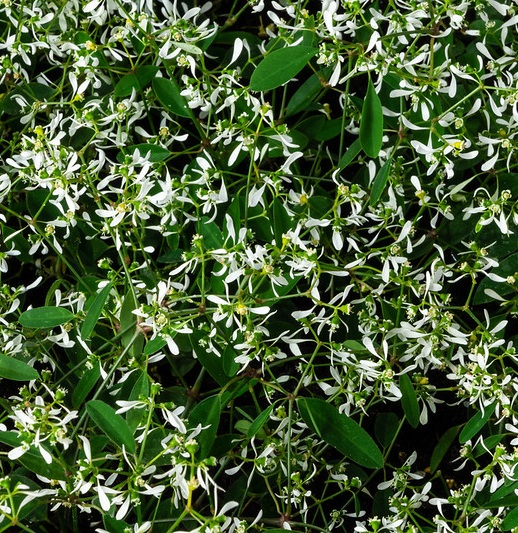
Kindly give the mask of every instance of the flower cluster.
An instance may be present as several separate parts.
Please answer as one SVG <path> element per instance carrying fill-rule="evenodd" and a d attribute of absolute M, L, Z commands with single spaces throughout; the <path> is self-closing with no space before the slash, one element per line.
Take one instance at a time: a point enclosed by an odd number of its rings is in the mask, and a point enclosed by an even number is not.
<path fill-rule="evenodd" d="M 360 0 L 195 2 L 135 0 L 66 1 L 6 0 L 0 3 L 0 234 L 0 378 L 5 389 L 0 434 L 3 458 L 0 485 L 0 530 L 21 526 L 28 531 L 47 520 L 77 532 L 83 517 L 94 531 L 251 532 L 268 528 L 301 531 L 509 531 L 518 526 L 515 504 L 518 431 L 516 334 L 518 259 L 514 241 L 518 224 L 516 169 L 518 109 L 517 16 L 513 1 L 474 0 L 433 2 Z"/>

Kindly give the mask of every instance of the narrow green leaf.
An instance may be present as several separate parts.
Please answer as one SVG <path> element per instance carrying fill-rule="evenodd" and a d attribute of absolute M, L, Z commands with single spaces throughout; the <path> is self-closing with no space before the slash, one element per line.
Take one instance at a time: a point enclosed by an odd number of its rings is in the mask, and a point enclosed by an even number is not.
<path fill-rule="evenodd" d="M 131 390 L 129 397 L 129 401 L 134 401 L 139 400 L 140 397 L 145 397 L 149 396 L 150 387 L 149 384 L 149 377 L 147 373 L 140 370 L 136 370 L 140 374 L 135 382 Z"/>
<path fill-rule="evenodd" d="M 162 337 L 158 336 L 153 339 L 147 342 L 144 348 L 143 355 L 148 356 L 153 354 L 157 352 L 167 345 L 167 343 Z"/>
<path fill-rule="evenodd" d="M 257 416 L 248 429 L 247 434 L 247 438 L 251 439 L 253 437 L 259 433 L 268 420 L 274 408 L 274 403 L 261 413 L 261 414 Z"/>
<path fill-rule="evenodd" d="M 373 181 L 369 201 L 369 205 L 373 206 L 378 202 L 386 186 L 390 172 L 391 162 L 390 157 L 382 166 L 377 173 Z"/>
<path fill-rule="evenodd" d="M 135 453 L 136 446 L 134 438 L 130 428 L 123 417 L 115 412 L 112 407 L 100 400 L 91 400 L 86 405 L 86 409 L 88 414 L 94 422 L 108 438 L 114 442 L 119 447 L 125 446 L 126 450 L 130 453 Z"/>
<path fill-rule="evenodd" d="M 32 328 L 52 328 L 66 323 L 72 320 L 75 316 L 67 309 L 54 306 L 44 306 L 42 307 L 30 309 L 22 313 L 19 319 L 20 324 L 25 327 Z"/>
<path fill-rule="evenodd" d="M 92 333 L 99 319 L 107 299 L 109 293 L 112 288 L 112 284 L 109 283 L 97 294 L 91 304 L 87 309 L 85 318 L 82 324 L 80 333 L 83 340 L 86 340 Z"/>
<path fill-rule="evenodd" d="M 377 158 L 382 146 L 383 130 L 383 115 L 381 102 L 376 92 L 371 79 L 369 77 L 367 92 L 363 104 L 360 126 L 360 140 L 361 146 L 368 157 Z"/>
<path fill-rule="evenodd" d="M 357 156 L 360 153 L 361 149 L 360 139 L 358 138 L 351 144 L 345 153 L 340 159 L 336 167 L 341 171 L 345 169 Z"/>
<path fill-rule="evenodd" d="M 461 426 L 455 426 L 448 429 L 441 437 L 434 449 L 430 461 L 430 473 L 432 474 L 436 471 L 447 452 L 450 448 Z"/>
<path fill-rule="evenodd" d="M 139 306 L 132 291 L 129 289 L 125 296 L 122 304 L 120 313 L 121 341 L 122 345 L 126 348 L 131 342 L 135 333 L 137 322 L 137 318 L 133 311 Z M 139 335 L 130 349 L 130 354 L 133 356 L 137 356 L 141 354 L 143 346 L 144 339 L 143 335 Z"/>
<path fill-rule="evenodd" d="M 134 384 L 129 395 L 129 401 L 136 401 L 143 397 L 146 398 L 149 396 L 150 387 L 149 382 L 149 377 L 147 373 L 140 370 L 135 371 L 140 374 Z M 126 421 L 131 430 L 135 431 L 145 416 L 147 416 L 147 409 L 143 408 L 135 408 L 129 410 L 125 413 Z"/>
<path fill-rule="evenodd" d="M 518 491 L 518 482 L 509 482 L 505 484 L 495 491 L 491 496 L 490 500 L 483 505 L 484 508 L 513 507 L 518 507 L 518 494 L 515 492 Z"/>
<path fill-rule="evenodd" d="M 328 68 L 321 72 L 316 73 L 307 79 L 295 92 L 291 98 L 286 108 L 285 116 L 289 117 L 301 111 L 305 111 L 310 103 L 312 102 L 323 89 L 327 80 L 330 69 Z"/>
<path fill-rule="evenodd" d="M 3 378 L 15 381 L 31 381 L 39 378 L 39 374 L 33 367 L 22 361 L 12 357 L 4 355 L 0 355 L 0 378 Z"/>
<path fill-rule="evenodd" d="M 254 71 L 250 80 L 250 89 L 254 91 L 267 91 L 278 87 L 289 81 L 301 71 L 310 60 L 319 50 L 315 48 L 301 45 L 288 47 L 270 52 L 259 64 Z"/>
<path fill-rule="evenodd" d="M 283 235 L 292 228 L 293 222 L 286 209 L 279 199 L 275 197 L 273 200 L 273 207 L 272 205 L 273 213 L 273 227 L 275 236 L 275 240 L 277 247 L 281 248 L 282 246 Z"/>
<path fill-rule="evenodd" d="M 98 363 L 90 369 L 85 372 L 81 378 L 78 384 L 74 389 L 72 395 L 72 403 L 75 408 L 79 408 L 96 384 L 100 377 L 101 373 L 100 364 Z"/>
<path fill-rule="evenodd" d="M 496 403 L 486 407 L 484 412 L 480 411 L 475 414 L 466 424 L 461 432 L 459 438 L 459 442 L 462 444 L 466 442 L 476 435 L 482 428 L 487 422 L 491 416 L 494 412 L 496 407 Z"/>
<path fill-rule="evenodd" d="M 188 107 L 187 102 L 184 97 L 180 95 L 180 90 L 177 84 L 174 80 L 160 77 L 155 77 L 152 82 L 153 91 L 160 102 L 166 109 L 175 115 L 187 118 L 194 118 L 192 110 Z"/>
<path fill-rule="evenodd" d="M 123 533 L 128 530 L 128 524 L 125 522 L 114 518 L 103 512 L 103 520 L 104 526 L 109 533 Z"/>
<path fill-rule="evenodd" d="M 314 398 L 298 398 L 297 403 L 299 411 L 304 421 L 319 437 L 355 462 L 362 466 L 373 469 L 382 468 L 384 463 L 382 454 L 377 445 L 367 432 L 352 419 L 341 413 L 333 406 L 323 400 Z"/>
<path fill-rule="evenodd" d="M 501 434 L 495 434 L 480 440 L 482 441 L 476 441 L 478 442 L 472 451 L 472 455 L 475 459 L 483 455 L 492 450 L 503 440 L 504 436 Z"/>
<path fill-rule="evenodd" d="M 223 368 L 226 374 L 230 377 L 234 377 L 242 366 L 234 361 L 237 356 L 237 354 L 231 344 L 228 344 L 225 349 L 222 355 L 223 364 Z"/>
<path fill-rule="evenodd" d="M 392 442 L 397 433 L 400 421 L 396 414 L 391 412 L 379 413 L 376 417 L 374 429 L 376 438 L 383 448 L 388 448 Z"/>
<path fill-rule="evenodd" d="M 408 374 L 402 374 L 399 379 L 399 384 L 402 395 L 401 402 L 406 417 L 411 426 L 415 428 L 419 425 L 419 418 L 420 412 L 416 393 L 411 380 Z"/>
<path fill-rule="evenodd" d="M 199 452 L 200 459 L 205 459 L 208 455 L 214 442 L 219 424 L 221 409 L 221 399 L 219 395 L 214 395 L 199 402 L 189 415 L 189 425 L 193 428 L 200 424 L 205 427 L 197 438 L 197 441 L 200 447 Z"/>
<path fill-rule="evenodd" d="M 518 526 L 518 508 L 515 508 L 509 512 L 503 520 L 500 527 L 504 531 L 509 531 L 513 529 Z"/>

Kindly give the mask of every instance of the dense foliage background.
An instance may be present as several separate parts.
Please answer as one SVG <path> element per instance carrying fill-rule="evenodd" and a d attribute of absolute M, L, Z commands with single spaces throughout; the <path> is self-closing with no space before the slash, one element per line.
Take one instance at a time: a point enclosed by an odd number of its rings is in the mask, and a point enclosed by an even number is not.
<path fill-rule="evenodd" d="M 0 230 L 0 376 L 2 389 L 0 431 L 0 531 L 210 532 L 230 531 L 487 532 L 518 531 L 518 440 L 516 327 L 518 260 L 516 237 L 518 82 L 516 3 L 512 0 L 376 1 L 365 0 L 192 2 L 137 0 L 3 0 L 0 4 Z"/>

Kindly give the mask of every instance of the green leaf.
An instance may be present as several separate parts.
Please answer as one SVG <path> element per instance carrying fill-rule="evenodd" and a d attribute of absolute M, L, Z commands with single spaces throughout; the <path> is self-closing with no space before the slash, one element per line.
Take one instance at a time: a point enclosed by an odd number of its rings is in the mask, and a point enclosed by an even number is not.
<path fill-rule="evenodd" d="M 321 72 L 316 73 L 305 81 L 295 92 L 291 98 L 286 108 L 285 116 L 288 117 L 302 111 L 306 110 L 309 103 L 314 100 L 319 93 L 324 89 L 327 78 L 327 74 L 332 70 L 328 68 Z"/>
<path fill-rule="evenodd" d="M 114 88 L 114 97 L 125 97 L 131 95 L 133 89 L 138 92 L 139 88 L 139 83 L 137 77 L 134 73 L 130 73 L 121 78 Z"/>
<path fill-rule="evenodd" d="M 135 453 L 136 448 L 134 438 L 130 428 L 123 417 L 115 412 L 112 407 L 100 400 L 91 400 L 86 405 L 86 409 L 88 414 L 94 422 L 109 439 L 113 441 L 116 445 L 120 447 L 124 446 L 129 453 Z"/>
<path fill-rule="evenodd" d="M 34 82 L 32 83 L 23 83 L 11 91 L 0 101 L 4 112 L 11 115 L 17 115 L 22 112 L 22 107 L 16 97 L 21 96 L 29 108 L 36 102 L 44 102 L 52 98 L 54 91 L 50 86 Z"/>
<path fill-rule="evenodd" d="M 207 426 L 197 437 L 197 441 L 200 446 L 199 453 L 199 458 L 203 459 L 207 457 L 214 442 L 219 424 L 221 409 L 221 399 L 219 395 L 214 395 L 203 400 L 193 409 L 188 418 L 190 427 L 193 428 L 200 424 L 204 427 Z"/>
<path fill-rule="evenodd" d="M 477 458 L 485 454 L 489 451 L 496 447 L 503 439 L 504 435 L 500 434 L 496 434 L 485 438 L 480 441 L 477 438 L 477 444 L 472 450 L 472 457 L 476 459 Z"/>
<path fill-rule="evenodd" d="M 167 345 L 167 342 L 160 336 L 158 336 L 153 339 L 147 342 L 144 348 L 143 355 L 148 356 L 153 354 L 157 352 Z"/>
<path fill-rule="evenodd" d="M 138 151 L 141 157 L 148 159 L 152 163 L 156 163 L 161 162 L 168 158 L 171 154 L 169 150 L 158 145 L 150 143 L 142 143 L 125 148 L 118 154 L 117 158 L 119 162 L 123 161 L 125 155 L 133 156 Z"/>
<path fill-rule="evenodd" d="M 128 530 L 128 525 L 125 521 L 118 520 L 110 516 L 103 512 L 103 520 L 104 526 L 109 533 L 123 533 Z"/>
<path fill-rule="evenodd" d="M 101 373 L 100 364 L 98 363 L 83 374 L 78 384 L 74 389 L 72 393 L 72 403 L 74 408 L 78 408 L 84 401 L 88 395 L 92 390 L 96 384 L 100 377 Z"/>
<path fill-rule="evenodd" d="M 80 335 L 83 340 L 85 340 L 91 335 L 98 321 L 103 309 L 113 284 L 109 283 L 97 294 L 91 304 L 86 310 L 86 315 L 81 327 Z"/>
<path fill-rule="evenodd" d="M 388 448 L 392 442 L 397 433 L 400 421 L 396 414 L 391 412 L 384 413 L 379 413 L 376 417 L 374 429 L 376 438 L 383 448 Z"/>
<path fill-rule="evenodd" d="M 180 95 L 180 90 L 177 84 L 174 80 L 160 77 L 155 77 L 152 82 L 153 91 L 160 102 L 165 108 L 173 114 L 176 115 L 187 118 L 195 118 L 192 110 L 188 107 L 187 102 L 184 97 Z"/>
<path fill-rule="evenodd" d="M 484 412 L 480 411 L 475 414 L 466 424 L 461 432 L 459 438 L 459 442 L 462 444 L 466 442 L 475 436 L 482 428 L 487 422 L 491 416 L 494 412 L 496 407 L 496 403 L 486 407 Z"/>
<path fill-rule="evenodd" d="M 315 48 L 301 45 L 288 47 L 270 52 L 259 64 L 254 71 L 250 80 L 250 89 L 254 91 L 267 91 L 278 87 L 289 81 L 301 71 L 310 60 L 319 50 Z"/>
<path fill-rule="evenodd" d="M 390 157 L 382 166 L 377 173 L 373 181 L 369 201 L 369 205 L 373 206 L 377 203 L 385 189 L 388 179 L 390 173 L 391 161 Z"/>
<path fill-rule="evenodd" d="M 491 295 L 485 292 L 487 289 L 492 290 L 502 297 L 505 297 L 515 292 L 515 288 L 514 285 L 508 283 L 491 280 L 489 277 L 485 276 L 478 284 L 476 292 L 473 301 L 475 305 L 489 303 L 495 300 Z M 492 273 L 505 278 L 509 276 L 514 276 L 518 271 L 518 251 L 500 261 L 498 266 L 493 268 L 491 271 Z M 514 242 L 509 244 L 514 247 Z"/>
<path fill-rule="evenodd" d="M 320 128 L 315 132 L 314 139 L 317 141 L 327 141 L 336 137 L 343 131 L 343 122 L 341 117 L 336 119 L 328 120 L 326 119 L 322 122 Z"/>
<path fill-rule="evenodd" d="M 133 312 L 138 306 L 133 292 L 130 288 L 125 296 L 121 307 L 120 316 L 121 338 L 121 343 L 125 349 L 131 342 L 135 333 L 137 322 L 137 317 Z M 143 335 L 139 335 L 130 349 L 130 354 L 135 357 L 139 356 L 142 352 L 142 350 L 144 339 Z"/>
<path fill-rule="evenodd" d="M 382 146 L 383 130 L 383 115 L 381 102 L 376 92 L 371 79 L 369 79 L 367 91 L 363 104 L 360 126 L 360 140 L 361 146 L 368 157 L 377 158 Z"/>
<path fill-rule="evenodd" d="M 352 419 L 341 413 L 333 406 L 323 400 L 314 398 L 298 398 L 297 403 L 299 411 L 304 421 L 319 437 L 358 464 L 365 467 L 375 469 L 382 468 L 384 463 L 382 454 L 374 441 L 367 432 Z"/>
<path fill-rule="evenodd" d="M 246 435 L 248 439 L 250 439 L 258 434 L 269 419 L 274 407 L 274 403 L 265 410 L 259 415 L 256 418 L 251 424 L 248 429 Z"/>
<path fill-rule="evenodd" d="M 286 209 L 278 198 L 274 198 L 272 203 L 273 213 L 273 227 L 275 236 L 275 240 L 277 247 L 282 248 L 283 233 L 284 234 L 293 227 L 293 221 Z"/>
<path fill-rule="evenodd" d="M 360 139 L 358 138 L 351 144 L 345 153 L 340 159 L 336 167 L 341 171 L 345 169 L 357 156 L 360 153 L 361 149 Z"/>
<path fill-rule="evenodd" d="M 194 330 L 192 334 L 189 335 L 189 339 L 196 357 L 204 368 L 220 386 L 224 386 L 230 380 L 230 376 L 228 376 L 224 370 L 223 362 L 221 358 L 216 356 L 212 353 L 208 353 L 206 349 L 200 342 L 205 336 L 200 330 Z"/>
<path fill-rule="evenodd" d="M 148 374 L 139 369 L 135 371 L 139 373 L 139 375 L 133 386 L 129 395 L 129 401 L 137 401 L 142 397 L 147 398 L 149 395 L 150 387 Z M 147 417 L 147 409 L 143 408 L 129 409 L 125 414 L 127 423 L 132 430 L 135 431 L 145 415 Z"/>
<path fill-rule="evenodd" d="M 416 394 L 411 380 L 408 374 L 402 374 L 399 379 L 399 386 L 402 394 L 401 403 L 406 417 L 411 426 L 415 428 L 419 425 L 419 407 Z"/>
<path fill-rule="evenodd" d="M 513 529 L 518 526 L 518 508 L 515 508 L 509 512 L 503 520 L 500 527 L 504 531 L 509 531 Z"/>
<path fill-rule="evenodd" d="M 19 319 L 20 324 L 25 327 L 32 328 L 52 328 L 66 323 L 72 320 L 75 316 L 68 309 L 52 306 L 44 306 L 41 307 L 30 309 L 22 313 Z"/>
<path fill-rule="evenodd" d="M 447 452 L 450 448 L 461 426 L 454 426 L 446 431 L 441 437 L 434 449 L 430 461 L 430 473 L 432 474 L 436 471 Z"/>
<path fill-rule="evenodd" d="M 240 364 L 236 363 L 235 360 L 237 354 L 231 344 L 228 344 L 223 352 L 222 356 L 223 364 L 223 368 L 226 374 L 230 377 L 234 377 L 240 369 Z"/>
<path fill-rule="evenodd" d="M 133 89 L 138 92 L 145 88 L 145 86 L 149 84 L 156 75 L 159 69 L 157 66 L 151 65 L 145 65 L 138 68 L 135 73 L 130 73 L 122 77 L 116 85 L 114 89 L 114 96 L 119 97 L 123 97 L 130 96 Z"/>
<path fill-rule="evenodd" d="M 203 237 L 203 241 L 204 247 L 208 250 L 218 249 L 222 248 L 224 242 L 224 238 L 222 233 L 218 226 L 215 222 L 209 222 L 209 217 L 202 217 L 201 222 L 201 234 Z"/>
<path fill-rule="evenodd" d="M 66 480 L 67 476 L 64 471 L 54 460 L 49 464 L 46 463 L 38 449 L 34 447 L 30 447 L 23 455 L 15 460 L 32 472 L 50 479 L 57 480 Z M 22 445 L 22 440 L 19 435 L 12 432 L 0 432 L 0 442 L 15 448 Z"/>
<path fill-rule="evenodd" d="M 490 500 L 483 505 L 484 508 L 512 507 L 518 507 L 518 495 L 516 492 L 518 489 L 518 482 L 508 482 L 492 493 Z"/>
<path fill-rule="evenodd" d="M 15 381 L 31 381 L 39 378 L 39 373 L 32 367 L 26 363 L 17 359 L 16 358 L 4 355 L 0 355 L 0 378 L 3 378 Z"/>

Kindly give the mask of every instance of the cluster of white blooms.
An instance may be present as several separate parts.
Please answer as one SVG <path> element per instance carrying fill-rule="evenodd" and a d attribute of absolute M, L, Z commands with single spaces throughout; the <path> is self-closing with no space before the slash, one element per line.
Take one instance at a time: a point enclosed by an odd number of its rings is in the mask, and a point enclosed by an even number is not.
<path fill-rule="evenodd" d="M 0 380 L 8 384 L 0 426 L 4 463 L 0 485 L 0 528 L 41 520 L 43 515 L 67 517 L 85 513 L 96 531 L 149 531 L 245 532 L 264 527 L 366 532 L 508 530 L 518 526 L 516 513 L 518 420 L 516 368 L 517 254 L 518 15 L 515 0 L 379 1 L 364 0 L 193 2 L 178 0 L 2 0 L 0 10 Z M 358 425 L 358 439 L 382 451 L 383 467 L 370 472 L 377 460 L 362 458 L 361 444 L 336 442 L 321 415 L 297 402 L 300 398 L 326 401 L 338 418 Z M 16 379 L 28 384 L 11 390 Z"/>

